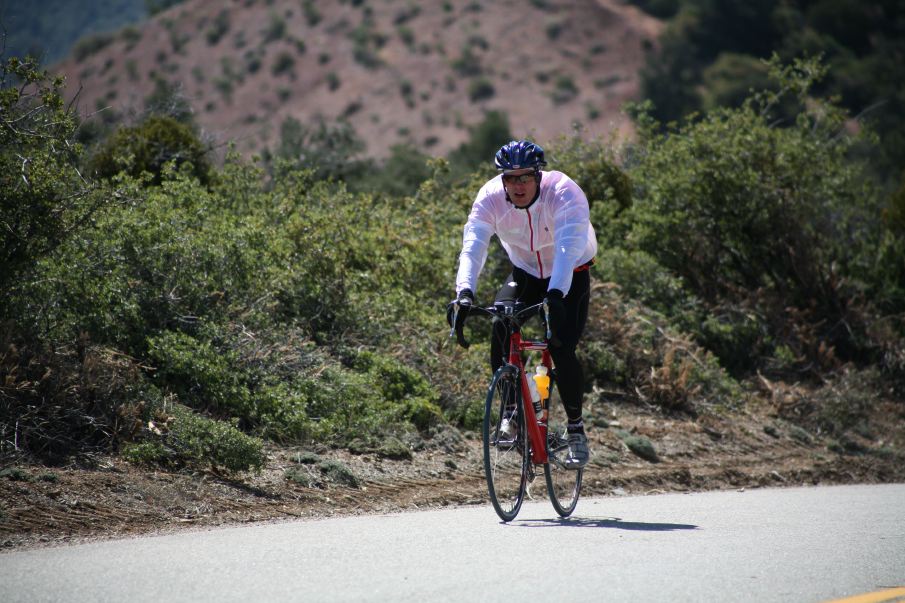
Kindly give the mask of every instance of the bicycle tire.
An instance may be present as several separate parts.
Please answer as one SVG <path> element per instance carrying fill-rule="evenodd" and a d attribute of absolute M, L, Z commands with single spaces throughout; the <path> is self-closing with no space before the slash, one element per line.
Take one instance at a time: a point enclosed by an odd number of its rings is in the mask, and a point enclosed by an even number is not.
<path fill-rule="evenodd" d="M 547 447 L 548 462 L 544 466 L 544 473 L 548 496 L 556 512 L 562 517 L 569 517 L 575 509 L 579 498 L 584 469 L 567 469 L 562 463 L 568 453 L 567 420 L 566 412 L 553 379 L 551 383 L 550 397 L 548 401 L 548 414 Z"/>
<path fill-rule="evenodd" d="M 483 427 L 482 431 L 484 468 L 490 500 L 498 516 L 505 522 L 512 521 L 520 510 L 526 491 L 530 459 L 528 455 L 527 435 L 524 425 L 520 385 L 516 369 L 511 366 L 504 366 L 496 371 L 490 385 L 485 403 Z M 500 435 L 500 424 L 504 414 L 513 412 L 510 419 L 516 421 L 517 431 L 513 439 Z"/>

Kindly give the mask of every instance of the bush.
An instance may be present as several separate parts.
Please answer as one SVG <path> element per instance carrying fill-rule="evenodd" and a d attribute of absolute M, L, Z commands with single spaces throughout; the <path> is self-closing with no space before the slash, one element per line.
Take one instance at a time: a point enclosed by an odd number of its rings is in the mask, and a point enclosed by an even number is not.
<path fill-rule="evenodd" d="M 0 459 L 28 457 L 53 465 L 90 459 L 92 455 L 111 449 L 118 442 L 131 437 L 141 425 L 144 410 L 154 398 L 142 382 L 140 371 L 132 360 L 109 349 L 95 346 L 83 336 L 69 349 L 54 350 L 48 343 L 34 341 L 35 331 L 18 331 L 8 323 L 3 323 L 0 332 L 0 380 L 4 385 L 0 401 Z"/>
<path fill-rule="evenodd" d="M 550 95 L 555 105 L 565 104 L 575 98 L 580 92 L 570 75 L 559 75 L 554 84 L 554 88 Z"/>
<path fill-rule="evenodd" d="M 228 11 L 221 10 L 214 19 L 212 23 L 205 32 L 206 39 L 209 45 L 213 46 L 219 43 L 222 38 L 230 30 L 230 20 Z"/>
<path fill-rule="evenodd" d="M 308 472 L 299 468 L 295 467 L 286 470 L 284 473 L 284 478 L 302 487 L 310 487 L 315 484 L 315 481 Z"/>
<path fill-rule="evenodd" d="M 80 63 L 90 56 L 95 54 L 115 41 L 115 35 L 110 33 L 93 34 L 84 37 L 77 41 L 73 48 L 72 53 L 76 61 Z"/>
<path fill-rule="evenodd" d="M 11 481 L 33 481 L 32 477 L 29 473 L 18 467 L 8 467 L 0 471 L 0 479 L 7 479 Z"/>
<path fill-rule="evenodd" d="M 197 409 L 218 411 L 224 416 L 234 416 L 249 420 L 257 419 L 251 394 L 238 367 L 238 359 L 235 354 L 216 349 L 208 341 L 200 341 L 189 335 L 177 332 L 167 332 L 148 341 L 148 355 L 156 365 L 155 378 L 177 393 L 184 402 Z"/>
<path fill-rule="evenodd" d="M 557 169 L 567 174 L 581 186 L 587 197 L 591 208 L 591 218 L 601 247 L 620 246 L 625 233 L 625 227 L 619 219 L 632 204 L 632 183 L 627 172 L 620 167 L 612 149 L 600 141 L 586 142 L 577 135 L 559 141 L 549 148 L 550 169 Z"/>
<path fill-rule="evenodd" d="M 612 384 L 627 391 L 629 399 L 655 404 L 664 409 L 696 413 L 699 407 L 737 407 L 744 403 L 745 397 L 739 383 L 721 367 L 714 356 L 698 344 L 687 334 L 670 325 L 663 316 L 622 295 L 616 286 L 599 287 L 591 302 L 590 315 L 597 318 L 587 326 L 584 343 L 578 350 L 585 368 L 588 381 L 596 380 L 602 384 Z"/>
<path fill-rule="evenodd" d="M 0 230 L 0 288 L 4 293 L 0 298 L 0 319 L 9 316 L 4 312 L 11 293 L 34 270 L 38 260 L 49 255 L 71 236 L 87 226 L 94 215 L 112 199 L 114 192 L 96 187 L 82 177 L 79 168 L 82 152 L 81 146 L 74 141 L 77 125 L 74 114 L 63 105 L 63 78 L 51 79 L 47 73 L 39 71 L 36 61 L 11 58 L 3 64 L 0 74 L 0 210 L 3 226 Z"/>
<path fill-rule="evenodd" d="M 814 62 L 799 62 L 783 68 L 774 60 L 771 71 L 780 80 L 782 93 L 753 95 L 740 110 L 718 110 L 667 135 L 659 134 L 642 112 L 644 142 L 637 152 L 638 165 L 631 171 L 636 193 L 626 219 L 631 226 L 626 238 L 635 248 L 650 255 L 661 266 L 679 277 L 686 288 L 710 307 L 736 307 L 744 300 L 755 299 L 754 313 L 769 318 L 767 346 L 783 343 L 808 354 L 815 354 L 820 338 L 846 358 L 863 358 L 868 341 L 839 284 L 840 272 L 858 279 L 860 258 L 871 243 L 876 225 L 875 193 L 865 187 L 864 171 L 846 156 L 852 142 L 837 135 L 845 116 L 830 105 L 808 103 L 793 127 L 782 129 L 771 126 L 770 110 L 787 94 L 797 94 L 802 98 L 821 70 Z M 780 324 L 788 308 L 799 308 L 808 315 L 806 322 L 850 325 L 850 329 L 829 328 L 790 337 Z M 752 341 L 746 334 L 729 353 L 737 355 Z M 746 368 L 757 366 L 757 358 L 752 358 Z"/>
<path fill-rule="evenodd" d="M 628 449 L 637 456 L 652 463 L 656 463 L 660 460 L 656 451 L 649 439 L 642 436 L 632 435 L 623 432 L 620 437 Z"/>
<path fill-rule="evenodd" d="M 233 425 L 201 416 L 180 405 L 175 405 L 170 408 L 171 413 L 159 434 L 147 434 L 149 440 L 124 447 L 124 457 L 131 462 L 141 464 L 182 466 L 186 464 L 233 472 L 262 469 L 265 459 L 262 441 L 244 434 Z"/>
<path fill-rule="evenodd" d="M 206 156 L 207 151 L 190 127 L 170 117 L 152 115 L 137 126 L 119 128 L 94 156 L 90 163 L 92 171 L 100 178 L 110 178 L 122 172 L 138 177 L 145 173 L 151 174 L 151 183 L 159 185 L 162 180 L 162 173 L 165 165 L 172 162 L 178 167 L 186 165 L 193 175 L 203 183 L 208 181 L 211 168 Z"/>
<path fill-rule="evenodd" d="M 368 174 L 369 164 L 361 156 L 366 146 L 349 122 L 343 121 L 329 124 L 321 118 L 311 125 L 303 124 L 294 118 L 288 117 L 280 124 L 280 141 L 276 151 L 276 157 L 285 160 L 282 166 L 275 166 L 275 171 L 283 171 L 306 169 L 313 171 L 312 177 L 314 181 L 331 179 L 342 180 L 353 183 L 359 181 L 363 175 Z"/>
<path fill-rule="evenodd" d="M 468 91 L 470 102 L 479 102 L 491 98 L 495 95 L 495 89 L 492 83 L 489 79 L 481 77 L 470 82 Z"/>
<path fill-rule="evenodd" d="M 339 461 L 331 460 L 327 460 L 318 464 L 318 467 L 323 474 L 333 482 L 353 488 L 359 488 L 360 484 L 359 480 L 349 467 Z"/>
<path fill-rule="evenodd" d="M 271 71 L 274 76 L 280 76 L 292 71 L 295 65 L 295 59 L 292 54 L 285 51 L 278 54 L 271 68 Z"/>

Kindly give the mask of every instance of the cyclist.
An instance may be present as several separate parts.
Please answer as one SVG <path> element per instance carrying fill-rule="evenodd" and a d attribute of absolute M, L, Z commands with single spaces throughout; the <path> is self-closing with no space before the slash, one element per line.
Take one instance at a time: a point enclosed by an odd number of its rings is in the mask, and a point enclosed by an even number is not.
<path fill-rule="evenodd" d="M 473 302 L 479 275 L 485 262 L 491 237 L 497 235 L 512 264 L 512 270 L 495 297 L 496 301 L 519 301 L 531 306 L 544 300 L 549 304 L 551 338 L 550 349 L 556 369 L 557 384 L 568 416 L 569 455 L 566 460 L 567 467 L 577 469 L 588 463 L 589 453 L 582 417 L 584 373 L 576 355 L 576 347 L 584 329 L 588 313 L 590 285 L 589 269 L 597 252 L 596 235 L 589 218 L 589 206 L 585 194 L 573 180 L 559 171 L 541 171 L 546 164 L 542 147 L 528 140 L 514 140 L 502 146 L 495 155 L 495 166 L 501 173 L 486 183 L 478 192 L 465 226 L 456 281 L 456 298 L 460 305 L 456 327 L 463 325 Z M 505 325 L 496 322 L 491 341 L 491 367 L 494 372 L 502 365 L 509 343 Z"/>

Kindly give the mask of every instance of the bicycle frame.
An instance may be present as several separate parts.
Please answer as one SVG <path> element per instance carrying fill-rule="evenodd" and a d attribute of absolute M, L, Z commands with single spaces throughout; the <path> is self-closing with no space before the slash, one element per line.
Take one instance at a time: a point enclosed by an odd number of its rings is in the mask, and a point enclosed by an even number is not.
<path fill-rule="evenodd" d="M 543 341 L 522 340 L 520 331 L 511 331 L 508 363 L 519 369 L 522 404 L 527 425 L 527 432 L 531 445 L 531 456 L 533 464 L 544 464 L 548 462 L 547 447 L 547 425 L 545 421 L 539 420 L 535 411 L 521 353 L 525 351 L 542 351 L 541 363 L 547 367 L 549 374 L 552 374 L 552 362 L 547 343 Z M 548 405 L 549 399 L 541 402 Z"/>
<path fill-rule="evenodd" d="M 524 365 L 521 354 L 526 351 L 542 351 L 541 363 L 548 368 L 548 375 L 553 375 L 552 360 L 546 340 L 523 340 L 521 336 L 521 326 L 514 327 L 512 322 L 507 322 L 510 343 L 507 363 L 518 368 L 522 395 L 522 405 L 526 419 L 528 436 L 532 447 L 531 458 L 534 464 L 544 464 L 548 463 L 547 444 L 547 425 L 544 420 L 538 421 L 532 401 Z M 544 303 L 522 309 L 524 313 L 542 309 L 545 320 L 548 324 L 548 306 Z M 498 309 L 495 304 L 494 309 L 474 306 L 471 311 L 478 312 L 493 317 Z M 449 336 L 456 335 L 461 345 L 469 347 L 462 333 L 453 326 Z M 514 308 L 510 305 L 503 315 L 511 317 L 514 313 Z M 455 301 L 453 323 L 459 310 L 459 304 Z M 547 341 L 552 335 L 548 325 L 546 336 Z M 549 398 L 544 403 L 549 404 Z"/>

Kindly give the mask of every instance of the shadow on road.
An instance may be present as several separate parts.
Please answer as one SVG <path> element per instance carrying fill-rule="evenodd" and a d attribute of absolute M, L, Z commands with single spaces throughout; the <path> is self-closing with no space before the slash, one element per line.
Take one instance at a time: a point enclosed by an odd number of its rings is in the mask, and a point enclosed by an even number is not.
<path fill-rule="evenodd" d="M 619 518 L 574 518 L 529 519 L 516 521 L 510 524 L 514 526 L 531 527 L 572 527 L 595 528 L 608 528 L 639 531 L 668 531 L 697 529 L 698 526 L 690 524 L 627 522 Z"/>

